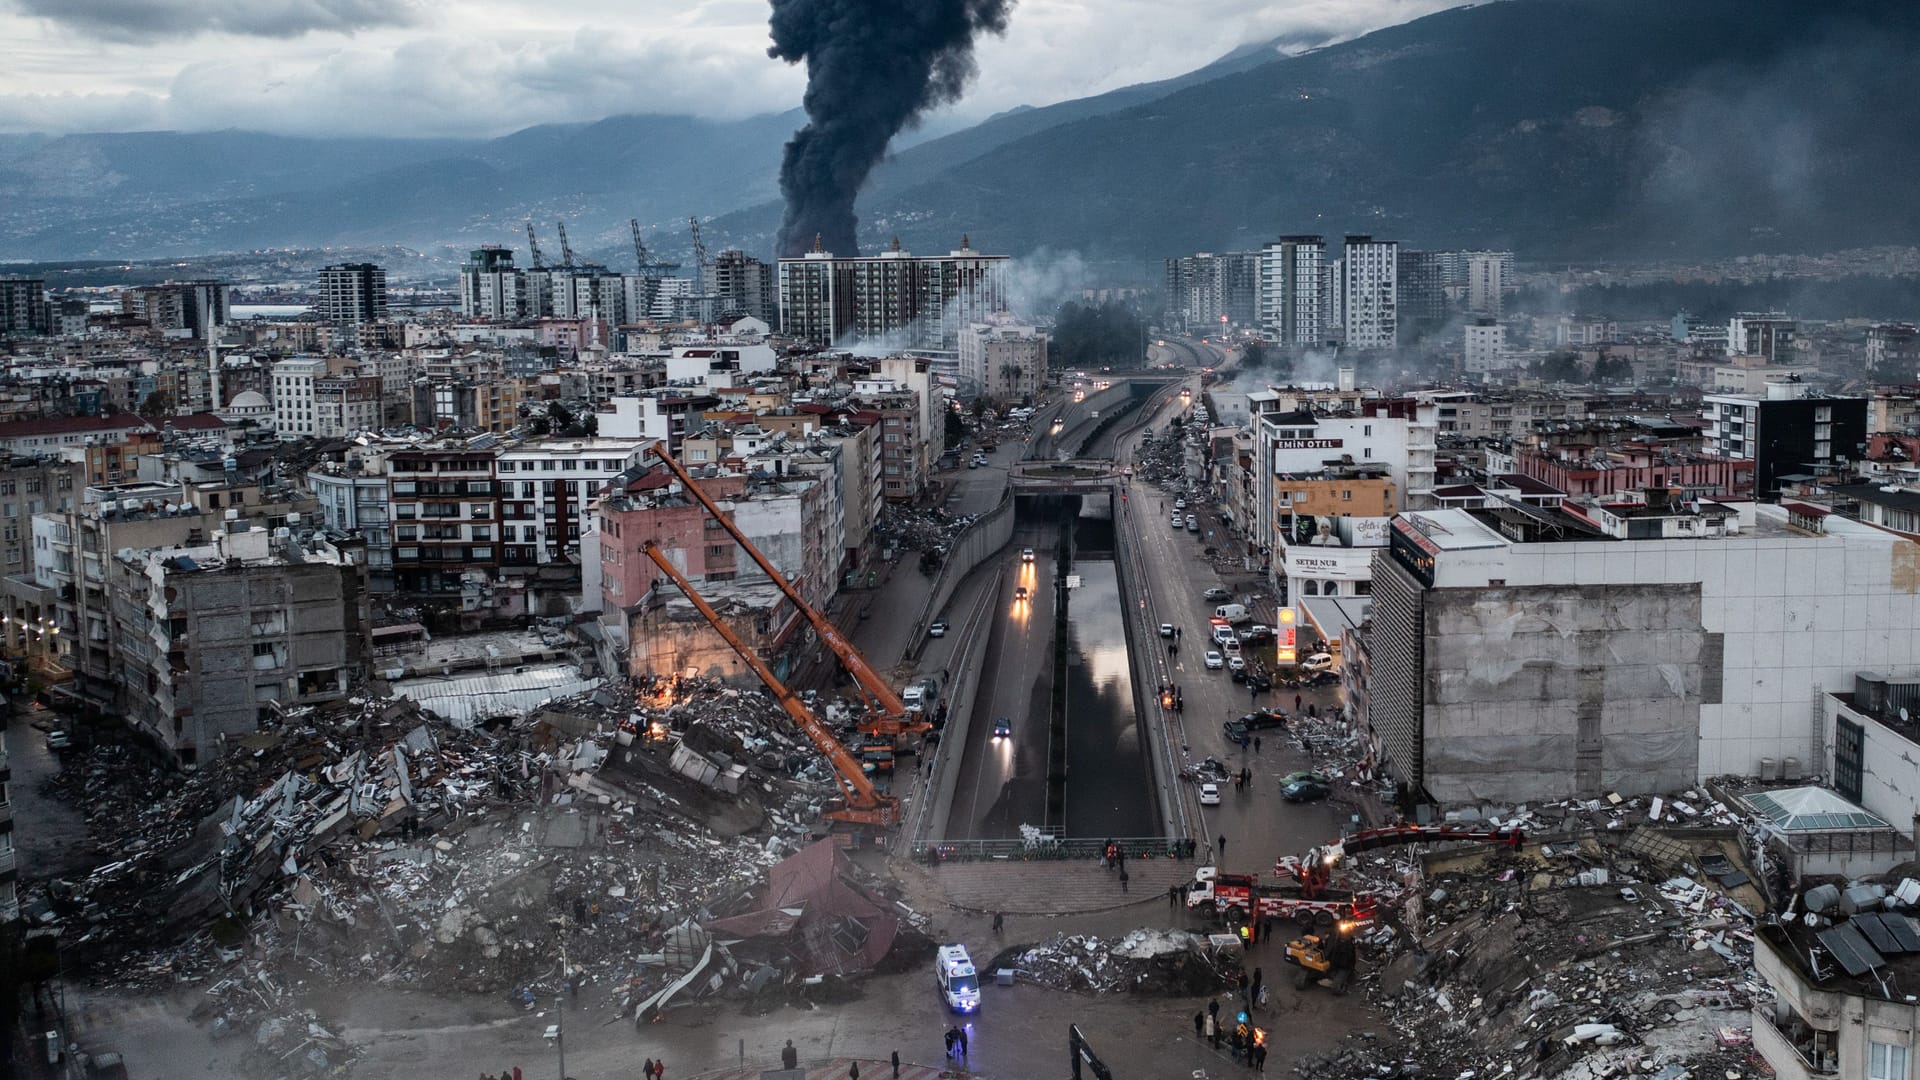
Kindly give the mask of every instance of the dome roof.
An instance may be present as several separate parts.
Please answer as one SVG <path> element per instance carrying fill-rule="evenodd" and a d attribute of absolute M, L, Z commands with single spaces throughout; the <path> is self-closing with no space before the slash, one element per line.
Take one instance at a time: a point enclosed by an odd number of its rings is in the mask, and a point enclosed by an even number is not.
<path fill-rule="evenodd" d="M 244 390 L 230 399 L 227 406 L 230 409 L 259 409 L 266 410 L 271 408 L 270 402 L 263 394 L 254 390 Z"/>

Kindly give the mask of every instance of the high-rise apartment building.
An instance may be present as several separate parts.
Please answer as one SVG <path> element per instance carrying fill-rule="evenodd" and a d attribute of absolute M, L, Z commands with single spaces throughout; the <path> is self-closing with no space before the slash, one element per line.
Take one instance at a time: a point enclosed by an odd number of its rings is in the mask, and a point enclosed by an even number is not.
<path fill-rule="evenodd" d="M 1510 252 L 1467 252 L 1465 307 L 1470 313 L 1498 318 L 1503 314 L 1504 296 L 1509 286 L 1512 256 Z"/>
<path fill-rule="evenodd" d="M 1754 496 L 1762 501 L 1778 500 L 1785 477 L 1833 475 L 1843 464 L 1862 460 L 1867 440 L 1868 399 L 1860 398 L 1807 397 L 1805 383 L 1769 383 L 1765 395 L 1709 395 L 1702 398 L 1702 415 L 1707 424 L 1702 452 L 1711 457 L 1754 460 Z"/>
<path fill-rule="evenodd" d="M 44 279 L 18 276 L 0 276 L 0 336 L 32 336 L 50 333 L 51 311 L 46 299 Z"/>
<path fill-rule="evenodd" d="M 525 277 L 515 266 L 511 249 L 495 245 L 488 245 L 472 251 L 467 263 L 462 266 L 460 273 L 462 315 L 472 318 L 489 319 L 512 319 L 520 317 L 525 309 Z"/>
<path fill-rule="evenodd" d="M 775 271 L 768 264 L 737 249 L 727 249 L 717 255 L 708 273 L 709 291 L 719 298 L 720 315 L 747 315 L 776 326 L 775 293 Z"/>
<path fill-rule="evenodd" d="M 1797 329 L 1797 321 L 1790 316 L 1780 312 L 1743 312 L 1730 316 L 1725 351 L 1728 356 L 1755 355 L 1764 357 L 1769 364 L 1782 363 L 1788 357 Z"/>
<path fill-rule="evenodd" d="M 1261 251 L 1257 307 L 1259 324 L 1281 344 L 1304 346 L 1322 344 L 1325 339 L 1325 317 L 1322 284 L 1326 255 L 1325 238 L 1311 235 L 1290 235 L 1266 244 Z"/>
<path fill-rule="evenodd" d="M 296 440 L 309 437 L 324 437 L 319 422 L 317 402 L 317 383 L 328 375 L 327 360 L 315 358 L 289 358 L 273 365 L 270 384 L 275 430 L 281 440 Z"/>
<path fill-rule="evenodd" d="M 1910 323 L 1875 324 L 1868 329 L 1865 347 L 1865 357 L 1868 368 L 1883 381 L 1910 382 L 1920 377 L 1920 328 Z"/>
<path fill-rule="evenodd" d="M 1444 328 L 1452 319 L 1462 288 L 1452 285 L 1452 268 L 1458 261 L 1455 252 L 1401 250 L 1397 257 L 1397 304 L 1400 332 L 1404 340 L 1413 341 L 1428 337 Z"/>
<path fill-rule="evenodd" d="M 1225 253 L 1201 253 L 1166 260 L 1166 278 L 1170 307 L 1190 325 L 1211 327 L 1227 324 L 1249 327 L 1255 325 L 1259 314 L 1263 252 L 1229 252 Z"/>
<path fill-rule="evenodd" d="M 130 288 L 121 292 L 122 313 L 146 322 L 161 331 L 202 340 L 215 336 L 229 321 L 229 286 L 225 283 L 208 280 L 196 280 Z"/>
<path fill-rule="evenodd" d="M 895 349 L 957 351 L 961 330 L 1007 308 L 1007 257 L 979 253 L 963 237 L 962 246 L 945 256 L 916 256 L 896 246 L 873 257 L 841 258 L 820 250 L 778 261 L 781 332 L 821 346 L 867 343 Z"/>
<path fill-rule="evenodd" d="M 380 266 L 370 263 L 326 265 L 319 272 L 316 312 L 323 321 L 338 326 L 352 326 L 379 321 L 386 318 L 388 310 L 386 271 Z"/>
<path fill-rule="evenodd" d="M 1386 349 L 1395 346 L 1398 329 L 1397 291 L 1398 246 L 1396 241 L 1377 240 L 1367 235 L 1349 235 L 1345 238 L 1339 281 L 1345 341 L 1349 347 L 1360 349 Z"/>

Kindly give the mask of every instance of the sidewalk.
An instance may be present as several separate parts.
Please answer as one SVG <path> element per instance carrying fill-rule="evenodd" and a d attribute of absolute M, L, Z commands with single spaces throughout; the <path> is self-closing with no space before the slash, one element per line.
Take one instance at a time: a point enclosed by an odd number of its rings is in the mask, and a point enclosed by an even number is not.
<path fill-rule="evenodd" d="M 685 1080 L 758 1080 L 770 1072 L 784 1080 L 844 1080 L 851 1074 L 851 1067 L 857 1060 L 862 1080 L 890 1080 L 894 1075 L 889 1061 L 875 1059 L 836 1058 L 823 1061 L 802 1061 L 798 1070 L 788 1072 L 779 1070 L 777 1065 L 731 1069 L 692 1074 Z M 943 1078 L 986 1080 L 985 1076 L 958 1065 L 933 1066 L 902 1061 L 897 1075 L 902 1080 L 937 1080 Z"/>

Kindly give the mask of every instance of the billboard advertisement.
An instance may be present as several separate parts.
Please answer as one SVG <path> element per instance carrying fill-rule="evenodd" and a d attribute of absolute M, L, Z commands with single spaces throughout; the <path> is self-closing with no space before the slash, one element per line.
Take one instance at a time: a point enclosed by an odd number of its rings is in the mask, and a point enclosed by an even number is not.
<path fill-rule="evenodd" d="M 1293 514 L 1292 519 L 1292 533 L 1287 539 L 1289 544 L 1319 547 L 1382 547 L 1388 545 L 1391 517 L 1356 517 L 1341 515 Z"/>

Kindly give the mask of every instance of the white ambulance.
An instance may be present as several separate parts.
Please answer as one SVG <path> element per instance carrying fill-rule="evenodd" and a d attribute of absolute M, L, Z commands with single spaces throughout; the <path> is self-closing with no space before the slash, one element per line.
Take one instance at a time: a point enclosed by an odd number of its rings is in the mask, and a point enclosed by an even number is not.
<path fill-rule="evenodd" d="M 978 977 L 966 948 L 958 944 L 939 946 L 936 957 L 936 980 L 948 1008 L 955 1012 L 970 1013 L 978 1009 L 980 1002 L 980 990 Z"/>

